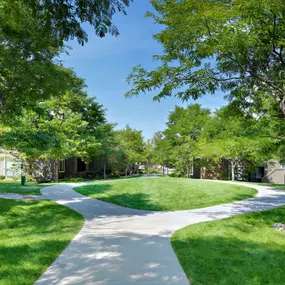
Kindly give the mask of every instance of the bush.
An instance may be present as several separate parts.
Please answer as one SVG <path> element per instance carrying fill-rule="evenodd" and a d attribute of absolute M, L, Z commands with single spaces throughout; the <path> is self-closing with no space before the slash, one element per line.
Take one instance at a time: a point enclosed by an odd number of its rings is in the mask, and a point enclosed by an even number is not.
<path fill-rule="evenodd" d="M 148 174 L 161 174 L 161 171 L 158 170 L 153 168 L 151 168 L 148 170 L 146 169 L 142 170 L 142 173 L 146 174 L 150 173 Z"/>
<path fill-rule="evenodd" d="M 168 175 L 170 177 L 181 178 L 185 177 L 179 172 L 174 172 Z"/>
<path fill-rule="evenodd" d="M 0 180 L 4 180 L 5 178 L 5 176 L 4 175 L 0 175 Z"/>
<path fill-rule="evenodd" d="M 26 176 L 26 182 L 36 182 L 36 179 L 31 175 L 28 174 L 24 176 Z"/>
<path fill-rule="evenodd" d="M 61 182 L 83 182 L 87 180 L 83 178 L 66 178 L 64 179 L 60 179 Z"/>
<path fill-rule="evenodd" d="M 111 178 L 109 179 L 116 178 L 120 178 L 121 176 L 117 173 L 113 173 L 108 175 L 107 174 L 107 178 Z"/>
<path fill-rule="evenodd" d="M 20 176 L 9 176 L 8 178 L 14 181 L 16 181 L 20 180 Z"/>

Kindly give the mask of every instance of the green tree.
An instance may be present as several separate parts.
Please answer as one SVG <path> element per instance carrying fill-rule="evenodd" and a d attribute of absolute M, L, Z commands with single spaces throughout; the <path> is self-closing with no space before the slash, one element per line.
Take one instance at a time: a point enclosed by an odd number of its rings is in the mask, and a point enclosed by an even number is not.
<path fill-rule="evenodd" d="M 31 160 L 47 160 L 51 159 L 55 161 L 55 166 L 56 180 L 58 180 L 58 174 L 59 160 L 68 158 L 72 156 L 76 156 L 83 159 L 87 163 L 91 157 L 97 155 L 101 150 L 100 134 L 102 126 L 106 123 L 104 112 L 101 105 L 94 101 L 94 98 L 89 98 L 85 92 L 67 92 L 63 97 L 55 97 L 43 102 L 38 103 L 33 110 L 26 110 L 16 124 L 10 126 L 4 130 L 1 136 L 2 145 L 7 149 L 15 150 L 21 154 L 23 158 Z"/>
<path fill-rule="evenodd" d="M 126 160 L 125 169 L 125 176 L 127 176 L 129 171 L 130 173 L 135 167 L 139 167 L 139 165 L 144 159 L 144 143 L 143 139 L 142 132 L 131 128 L 128 124 L 125 129 L 117 131 L 117 141 L 119 145 L 121 150 L 125 153 Z"/>
<path fill-rule="evenodd" d="M 208 121 L 210 116 L 210 110 L 203 108 L 198 104 L 194 104 L 187 107 L 188 108 L 179 107 L 175 107 L 174 111 L 171 112 L 168 119 L 167 126 L 166 130 L 164 131 L 165 139 L 171 146 L 170 156 L 175 166 L 176 170 L 186 177 L 189 177 L 193 163 L 195 157 L 199 157 L 200 151 L 200 147 L 199 143 L 201 134 L 205 125 Z"/>
<path fill-rule="evenodd" d="M 95 1 L 77 0 L 79 1 L 59 0 L 44 1 L 38 0 L 2 0 L 0 4 L 0 115 L 1 121 L 10 119 L 20 113 L 22 109 L 33 108 L 33 103 L 39 99 L 44 100 L 53 96 L 61 96 L 73 86 L 73 71 L 64 68 L 58 59 L 61 53 L 65 51 L 65 41 L 76 38 L 82 46 L 88 39 L 87 35 L 82 26 L 86 22 L 94 28 L 96 34 L 102 37 L 108 32 L 117 35 L 118 31 L 112 22 L 112 17 L 116 11 L 125 12 L 125 7 L 129 4 L 130 0 L 115 0 Z"/>
<path fill-rule="evenodd" d="M 116 139 L 116 133 L 114 130 L 115 124 L 103 124 L 97 131 L 97 138 L 100 142 L 101 144 L 99 156 L 94 157 L 102 163 L 103 171 L 103 178 L 106 179 L 107 177 L 107 167 L 109 167 L 112 172 L 120 172 L 120 170 L 121 166 L 125 164 L 125 156 L 123 151 L 121 150 L 119 145 Z"/>
<path fill-rule="evenodd" d="M 238 166 L 248 164 L 258 165 L 269 159 L 272 155 L 272 146 L 276 143 L 269 135 L 268 137 L 266 128 L 261 128 L 258 118 L 249 114 L 245 114 L 233 104 L 223 107 L 215 112 L 211 119 L 205 127 L 200 140 L 201 150 L 201 158 L 210 159 L 215 162 L 220 162 L 224 159 L 230 163 L 231 167 L 231 177 L 234 182 Z"/>
<path fill-rule="evenodd" d="M 149 175 L 149 173 L 150 167 L 153 161 L 154 155 L 154 146 L 151 140 L 147 140 L 146 144 L 145 142 L 144 151 L 144 155 L 147 166 L 147 169 Z"/>
<path fill-rule="evenodd" d="M 153 161 L 161 165 L 162 165 L 162 170 L 163 176 L 165 173 L 165 167 L 169 168 L 171 165 L 171 159 L 170 161 L 172 147 L 170 143 L 166 138 L 163 132 L 160 131 L 155 133 L 152 140 L 154 145 L 153 154 Z"/>
<path fill-rule="evenodd" d="M 265 96 L 273 98 L 281 112 L 285 115 L 285 96 L 284 79 L 285 57 L 284 53 L 285 39 L 285 4 L 283 0 L 219 0 L 215 1 L 206 0 L 179 1 L 175 0 L 154 0 L 152 3 L 156 12 L 147 14 L 163 27 L 163 31 L 153 37 L 163 46 L 163 54 L 153 57 L 159 61 L 159 66 L 153 70 L 148 71 L 140 66 L 135 67 L 128 80 L 134 86 L 125 96 L 133 96 L 143 92 L 159 89 L 159 93 L 154 97 L 155 101 L 165 97 L 175 96 L 184 100 L 191 98 L 196 99 L 205 94 L 214 93 L 219 90 L 229 91 L 231 98 L 241 98 L 245 100 L 259 100 L 260 91 Z"/>

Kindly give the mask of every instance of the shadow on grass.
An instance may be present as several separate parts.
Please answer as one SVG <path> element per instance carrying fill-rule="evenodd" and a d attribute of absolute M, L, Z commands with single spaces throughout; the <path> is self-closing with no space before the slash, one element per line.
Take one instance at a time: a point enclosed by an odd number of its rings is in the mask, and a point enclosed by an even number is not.
<path fill-rule="evenodd" d="M 200 236 L 202 238 L 190 238 L 187 240 L 172 239 L 172 245 L 182 266 L 192 285 L 203 284 L 203 285 L 224 284 L 238 285 L 243 284 L 252 284 L 259 285 L 266 284 L 279 285 L 284 284 L 285 252 L 285 233 L 284 236 L 283 249 L 280 244 L 278 248 L 274 242 L 270 244 L 247 241 L 236 238 L 229 238 Z M 258 236 L 255 237 L 258 241 Z"/>
<path fill-rule="evenodd" d="M 127 194 L 109 194 L 107 193 L 113 189 L 113 185 L 106 183 L 103 184 L 99 183 L 98 184 L 94 184 L 86 186 L 76 188 L 76 191 L 83 195 L 103 201 L 114 204 L 133 209 L 143 210 L 156 211 L 168 210 L 168 208 L 164 208 L 158 203 L 153 203 L 150 198 L 151 196 L 147 194 L 143 193 Z"/>
<path fill-rule="evenodd" d="M 0 199 L 0 265 L 0 284 L 33 284 L 45 270 L 57 257 L 69 243 L 78 232 L 83 224 L 83 219 L 81 215 L 65 207 L 50 201 L 19 201 Z"/>
<path fill-rule="evenodd" d="M 240 193 L 238 194 L 237 194 L 234 196 L 232 198 L 233 201 L 239 201 L 248 199 L 253 197 L 254 196 L 250 194 Z M 258 192 L 254 189 L 256 193 L 255 192 L 255 196 Z"/>
<path fill-rule="evenodd" d="M 192 285 L 232 284 L 236 285 L 241 284 L 260 285 L 264 284 L 277 285 L 284 284 L 285 252 L 285 233 L 273 229 L 272 225 L 276 223 L 285 221 L 285 207 L 283 207 L 263 212 L 258 212 L 226 219 L 219 221 L 202 223 L 198 225 L 189 226 L 176 232 L 171 239 L 172 245 L 182 266 Z"/>
<path fill-rule="evenodd" d="M 5 193 L 13 193 L 23 195 L 39 195 L 41 194 L 40 191 L 41 188 L 46 187 L 46 185 L 30 184 L 26 184 L 25 186 L 22 186 L 20 182 L 16 182 L 10 181 L 12 182 L 6 182 L 0 181 L 0 194 Z"/>

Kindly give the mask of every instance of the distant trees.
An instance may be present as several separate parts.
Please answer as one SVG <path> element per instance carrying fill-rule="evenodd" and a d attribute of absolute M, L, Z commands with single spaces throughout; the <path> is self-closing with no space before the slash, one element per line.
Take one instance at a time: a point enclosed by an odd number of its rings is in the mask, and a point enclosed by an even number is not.
<path fill-rule="evenodd" d="M 137 172 L 139 167 L 139 166 L 144 160 L 144 147 L 145 147 L 143 139 L 142 132 L 131 128 L 128 124 L 125 129 L 120 130 L 116 132 L 116 138 L 121 150 L 125 155 L 126 158 L 125 163 L 125 175 L 127 176 L 129 172 L 131 172 L 136 168 Z"/>
<path fill-rule="evenodd" d="M 234 181 L 237 167 L 241 165 L 248 166 L 252 166 L 261 164 L 265 161 L 275 158 L 283 159 L 285 155 L 280 153 L 284 150 L 284 134 L 285 122 L 280 116 L 277 106 L 265 104 L 258 109 L 249 107 L 243 108 L 235 101 L 227 106 L 220 108 L 213 113 L 197 104 L 189 105 L 187 108 L 177 107 L 170 113 L 165 131 L 156 133 L 154 137 L 154 156 L 157 162 L 164 165 L 166 162 L 173 165 L 178 175 L 189 177 L 194 163 L 198 164 L 197 159 L 199 159 L 199 166 L 207 167 L 211 165 L 221 164 L 225 159 L 231 166 L 231 177 Z"/>
<path fill-rule="evenodd" d="M 145 143 L 144 152 L 144 159 L 147 166 L 147 171 L 149 175 L 150 168 L 154 160 L 153 161 L 154 157 L 154 147 L 153 143 L 150 139 Z"/>
<path fill-rule="evenodd" d="M 235 176 L 236 168 L 242 163 L 249 162 L 253 164 L 264 163 L 262 153 L 263 139 L 260 137 L 263 131 L 257 128 L 257 120 L 253 117 L 242 113 L 231 105 L 229 105 L 216 111 L 207 125 L 203 133 L 203 138 L 201 146 L 201 157 L 218 162 L 223 159 L 228 161 L 231 166 L 231 176 L 232 180 L 235 180 Z"/>
<path fill-rule="evenodd" d="M 165 172 L 165 167 L 170 168 L 168 167 L 172 166 L 170 157 L 171 149 L 172 148 L 170 142 L 166 139 L 164 133 L 160 131 L 154 134 L 152 141 L 154 146 L 153 147 L 153 159 L 155 163 L 162 166 L 162 173 L 164 176 Z"/>
<path fill-rule="evenodd" d="M 200 137 L 204 127 L 210 118 L 210 110 L 203 108 L 198 104 L 193 105 L 190 105 L 186 108 L 180 107 L 176 107 L 169 115 L 165 131 L 156 134 L 154 138 L 155 145 L 154 152 L 155 158 L 163 164 L 161 165 L 172 164 L 180 174 L 189 178 L 193 165 L 194 158 L 200 157 Z"/>

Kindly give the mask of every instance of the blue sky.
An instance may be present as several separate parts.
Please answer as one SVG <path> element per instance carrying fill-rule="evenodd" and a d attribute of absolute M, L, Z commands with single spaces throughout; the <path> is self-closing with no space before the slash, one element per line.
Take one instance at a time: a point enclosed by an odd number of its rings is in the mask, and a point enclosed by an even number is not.
<path fill-rule="evenodd" d="M 161 46 L 151 36 L 160 31 L 161 27 L 155 24 L 152 19 L 144 17 L 146 11 L 152 11 L 152 7 L 148 0 L 135 0 L 127 10 L 127 15 L 117 14 L 114 17 L 114 23 L 120 31 L 120 35 L 116 37 L 109 35 L 102 39 L 95 36 L 93 30 L 88 26 L 85 27 L 89 37 L 89 42 L 82 47 L 75 40 L 67 44 L 73 49 L 69 51 L 69 55 L 62 55 L 61 59 L 63 60 L 66 67 L 72 67 L 79 76 L 86 79 L 88 87 L 88 94 L 91 96 L 96 96 L 98 101 L 107 109 L 106 113 L 109 122 L 118 122 L 118 128 L 123 128 L 128 124 L 132 127 L 143 131 L 145 138 L 151 138 L 155 131 L 164 130 L 169 112 L 173 109 L 175 105 L 187 105 L 182 103 L 178 99 L 172 98 L 168 98 L 159 102 L 153 102 L 152 99 L 155 93 L 144 94 L 127 100 L 124 95 L 131 87 L 126 83 L 126 79 L 133 66 L 141 64 L 148 69 L 152 68 L 157 65 L 152 59 L 152 55 L 161 53 Z M 205 96 L 197 101 L 205 107 L 214 109 L 226 104 L 222 94 Z"/>

